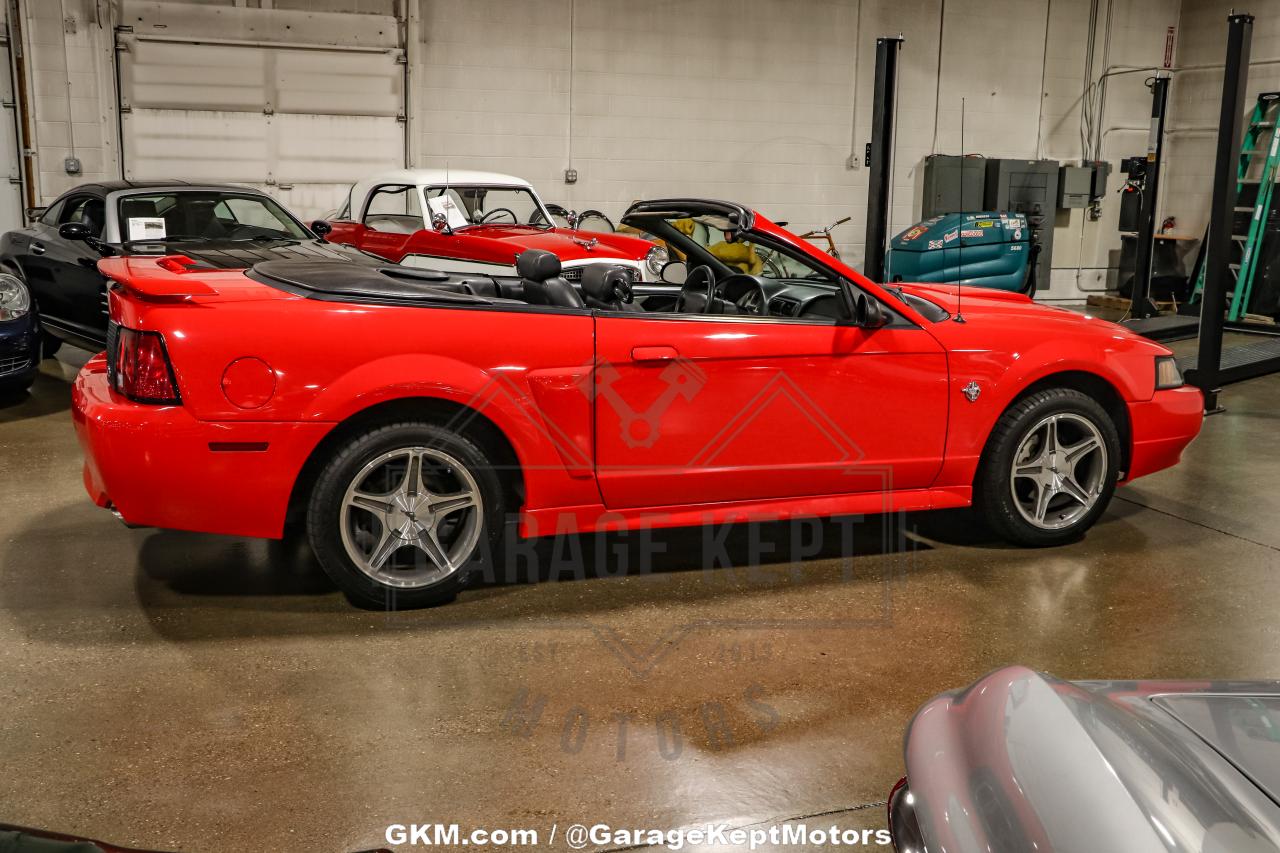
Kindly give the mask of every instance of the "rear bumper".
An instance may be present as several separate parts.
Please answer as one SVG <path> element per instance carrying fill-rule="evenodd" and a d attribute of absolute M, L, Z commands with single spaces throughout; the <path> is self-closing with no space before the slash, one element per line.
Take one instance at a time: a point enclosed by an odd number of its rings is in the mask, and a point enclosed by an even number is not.
<path fill-rule="evenodd" d="M 72 393 L 73 422 L 85 457 L 83 477 L 86 490 L 97 505 L 115 509 L 127 524 L 256 537 L 277 538 L 282 535 L 290 494 L 305 461 L 331 423 L 201 422 L 180 406 L 157 406 L 134 403 L 113 392 L 108 385 L 105 355 L 92 358 L 78 374 Z"/>
<path fill-rule="evenodd" d="M 1180 460 L 1182 452 L 1198 434 L 1203 422 L 1203 396 L 1200 390 L 1191 386 L 1157 391 L 1149 401 L 1128 404 L 1132 437 L 1132 452 L 1125 482 L 1172 466 Z"/>

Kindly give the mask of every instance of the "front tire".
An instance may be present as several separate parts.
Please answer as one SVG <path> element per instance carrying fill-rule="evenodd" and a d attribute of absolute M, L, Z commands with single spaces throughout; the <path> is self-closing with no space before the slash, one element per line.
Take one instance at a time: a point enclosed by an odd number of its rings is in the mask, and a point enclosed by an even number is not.
<path fill-rule="evenodd" d="M 1094 399 L 1072 388 L 1049 388 L 1029 395 L 1013 404 L 998 420 L 981 459 L 975 485 L 975 506 L 995 531 L 1010 542 L 1031 547 L 1057 546 L 1078 539 L 1102 514 L 1115 491 L 1121 450 L 1117 428 L 1103 407 Z"/>
<path fill-rule="evenodd" d="M 308 537 L 322 568 L 357 606 L 379 609 L 408 609 L 450 602 L 475 570 L 498 558 L 504 528 L 506 499 L 503 484 L 481 447 L 466 436 L 427 422 L 405 422 L 371 428 L 342 447 L 323 468 L 310 497 L 307 519 Z"/>

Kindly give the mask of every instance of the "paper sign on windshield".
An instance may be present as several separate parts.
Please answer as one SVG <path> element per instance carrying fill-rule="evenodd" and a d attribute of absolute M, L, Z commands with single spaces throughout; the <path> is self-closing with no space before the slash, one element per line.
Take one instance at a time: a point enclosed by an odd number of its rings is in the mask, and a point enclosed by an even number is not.
<path fill-rule="evenodd" d="M 454 229 L 464 227 L 470 223 L 451 196 L 446 195 L 437 197 L 428 197 L 427 202 L 430 216 L 440 213 L 445 214 L 449 228 Z"/>
<path fill-rule="evenodd" d="M 165 220 L 160 217 L 128 217 L 128 224 L 129 240 L 133 241 L 144 240 L 163 240 L 166 236 L 166 227 Z"/>

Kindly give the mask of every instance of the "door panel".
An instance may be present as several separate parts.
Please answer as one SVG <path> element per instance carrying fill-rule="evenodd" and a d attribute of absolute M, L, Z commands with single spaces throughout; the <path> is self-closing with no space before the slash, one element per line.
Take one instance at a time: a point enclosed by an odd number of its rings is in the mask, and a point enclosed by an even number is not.
<path fill-rule="evenodd" d="M 397 263 L 403 258 L 406 252 L 409 235 L 392 233 L 379 231 L 365 227 L 356 239 L 356 246 L 362 250 Z"/>
<path fill-rule="evenodd" d="M 868 332 L 852 327 L 750 319 L 600 315 L 597 319 L 596 443 L 598 480 L 607 507 L 621 508 L 761 499 L 927 487 L 941 466 L 947 414 L 945 353 L 925 330 L 887 328 Z"/>
<path fill-rule="evenodd" d="M 20 262 L 44 321 L 57 328 L 87 335 L 95 340 L 104 338 L 106 322 L 102 301 L 103 278 L 95 268 L 99 256 L 83 242 L 65 240 L 59 236 L 56 227 L 37 223 L 32 228 L 32 237 Z"/>

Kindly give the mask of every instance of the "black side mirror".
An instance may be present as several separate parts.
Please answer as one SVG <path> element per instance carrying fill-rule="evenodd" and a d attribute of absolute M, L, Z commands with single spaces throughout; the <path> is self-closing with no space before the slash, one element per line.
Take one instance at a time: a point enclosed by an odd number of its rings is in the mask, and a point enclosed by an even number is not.
<path fill-rule="evenodd" d="M 323 238 L 332 232 L 332 226 L 326 220 L 316 220 L 311 223 L 311 229 L 318 237 Z"/>
<path fill-rule="evenodd" d="M 864 293 L 859 293 L 855 299 L 853 322 L 858 327 L 871 330 L 880 328 L 888 324 L 890 318 L 879 302 Z"/>
<path fill-rule="evenodd" d="M 58 233 L 61 238 L 71 241 L 86 241 L 92 238 L 93 235 L 88 225 L 81 222 L 68 222 L 63 224 L 58 228 Z"/>

